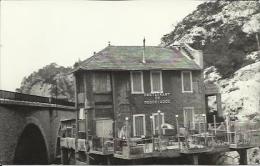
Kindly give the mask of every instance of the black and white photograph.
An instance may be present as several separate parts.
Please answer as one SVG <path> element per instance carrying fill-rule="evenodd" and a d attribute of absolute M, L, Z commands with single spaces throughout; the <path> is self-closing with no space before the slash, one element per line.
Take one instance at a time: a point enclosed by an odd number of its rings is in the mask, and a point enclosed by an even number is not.
<path fill-rule="evenodd" d="M 0 0 L 0 165 L 260 165 L 260 1 L 213 0 Z"/>

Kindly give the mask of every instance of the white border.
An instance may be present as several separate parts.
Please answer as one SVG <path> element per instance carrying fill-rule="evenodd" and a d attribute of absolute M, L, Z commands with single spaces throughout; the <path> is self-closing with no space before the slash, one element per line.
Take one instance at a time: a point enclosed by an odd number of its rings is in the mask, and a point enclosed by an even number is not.
<path fill-rule="evenodd" d="M 193 93 L 193 85 L 192 82 L 193 84 L 192 76 L 192 72 L 190 71 L 182 71 L 181 74 L 182 90 L 182 93 Z M 183 73 L 186 73 L 184 72 L 189 73 L 190 73 L 190 81 L 191 91 L 184 91 L 183 77 Z"/>
<path fill-rule="evenodd" d="M 153 134 L 155 134 L 155 115 L 159 116 L 158 115 L 158 113 L 152 113 L 153 125 Z M 166 123 L 165 122 L 165 118 L 164 113 L 161 112 L 160 115 L 162 115 L 163 119 L 162 117 L 162 124 Z M 165 134 L 165 129 L 163 129 L 163 134 Z"/>
<path fill-rule="evenodd" d="M 184 124 L 184 127 L 188 127 L 186 125 L 186 118 L 185 113 L 185 109 L 191 109 L 192 113 L 192 123 L 193 123 L 192 127 L 194 130 L 195 126 L 195 120 L 194 115 L 195 117 L 194 111 L 194 107 L 183 107 L 183 114 L 184 122 L 183 120 Z"/>
<path fill-rule="evenodd" d="M 133 117 L 133 133 L 135 137 L 136 135 L 136 130 L 135 126 L 136 128 L 135 123 L 135 117 L 139 117 L 142 116 L 143 118 L 143 123 L 144 131 L 144 135 L 146 135 L 146 127 L 145 114 L 134 114 Z"/>
<path fill-rule="evenodd" d="M 151 93 L 163 93 L 162 77 L 162 71 L 154 71 L 150 71 L 150 81 L 151 89 Z M 159 72 L 160 76 L 160 90 L 158 91 L 154 91 L 153 88 L 153 83 L 152 79 L 153 81 L 152 74 L 153 73 L 158 73 Z"/>
<path fill-rule="evenodd" d="M 143 77 L 143 72 L 141 71 L 130 71 L 130 75 L 131 87 L 131 93 L 134 94 L 143 94 L 144 92 Z M 137 92 L 139 91 L 134 91 L 133 86 L 133 78 L 132 74 L 133 72 L 137 72 L 141 73 L 141 91 Z"/>

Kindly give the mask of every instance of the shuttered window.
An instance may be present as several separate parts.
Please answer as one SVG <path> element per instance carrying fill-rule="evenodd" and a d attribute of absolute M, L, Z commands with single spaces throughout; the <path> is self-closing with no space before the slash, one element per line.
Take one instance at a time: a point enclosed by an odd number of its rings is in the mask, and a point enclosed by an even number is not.
<path fill-rule="evenodd" d="M 131 74 L 131 89 L 132 93 L 142 93 L 144 92 L 143 87 L 143 73 L 140 71 L 132 71 Z"/>
<path fill-rule="evenodd" d="M 182 92 L 193 92 L 192 83 L 192 72 L 190 71 L 182 71 L 181 78 L 182 76 Z"/>
<path fill-rule="evenodd" d="M 135 114 L 137 115 L 133 115 L 133 123 L 134 129 L 133 127 L 134 131 L 134 136 L 141 137 L 141 136 L 146 134 L 145 119 L 145 115 L 143 114 Z"/>
<path fill-rule="evenodd" d="M 94 72 L 93 85 L 93 91 L 96 93 L 102 93 L 111 92 L 111 86 L 110 75 L 109 73 L 97 72 L 95 74 Z"/>
<path fill-rule="evenodd" d="M 150 72 L 151 86 L 151 92 L 154 93 L 159 93 L 163 92 L 162 83 L 162 75 L 161 71 L 152 71 Z"/>
<path fill-rule="evenodd" d="M 190 128 L 194 129 L 192 128 L 196 127 L 194 125 L 194 111 L 193 107 L 185 107 L 184 109 L 183 107 L 184 115 L 184 126 Z"/>
<path fill-rule="evenodd" d="M 84 91 L 84 83 L 83 74 L 78 74 L 76 77 L 77 85 L 77 89 L 78 93 L 83 93 Z"/>
<path fill-rule="evenodd" d="M 152 114 L 153 120 L 153 134 L 157 135 L 158 133 L 158 128 L 159 130 L 158 125 L 160 127 L 164 122 L 164 113 L 160 113 L 159 117 L 161 118 L 159 120 L 161 121 L 158 121 L 158 113 L 154 113 Z M 165 130 L 164 129 L 162 130 L 161 128 L 161 132 L 163 132 L 160 134 L 165 134 Z"/>

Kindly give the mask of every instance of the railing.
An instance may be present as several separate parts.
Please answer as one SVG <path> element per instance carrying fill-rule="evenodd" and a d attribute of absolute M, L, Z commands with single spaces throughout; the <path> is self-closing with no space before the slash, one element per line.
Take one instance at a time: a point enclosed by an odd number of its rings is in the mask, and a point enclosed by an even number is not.
<path fill-rule="evenodd" d="M 92 151 L 102 152 L 100 153 L 105 154 L 113 153 L 114 151 L 114 143 L 113 138 L 109 138 L 97 137 L 93 137 L 92 140 Z"/>
<path fill-rule="evenodd" d="M 231 125 L 230 130 L 228 133 L 228 138 L 231 145 L 231 147 L 235 147 L 252 146 L 259 146 L 260 144 L 260 129 L 259 124 L 250 122 L 233 122 Z"/>
<path fill-rule="evenodd" d="M 0 99 L 6 99 L 20 101 L 36 102 L 41 103 L 55 104 L 67 106 L 72 106 L 76 105 L 72 102 L 66 101 L 67 100 L 58 99 L 50 97 L 46 97 L 34 95 L 20 93 L 16 92 L 12 92 L 3 90 L 0 90 Z"/>
<path fill-rule="evenodd" d="M 155 152 L 162 152 L 170 150 L 179 150 L 179 145 L 177 137 L 171 136 L 161 136 L 160 138 L 156 137 L 144 138 L 132 138 L 124 139 L 118 138 L 114 139 L 114 143 L 115 153 L 121 155 L 125 157 L 136 156 L 143 154 L 147 154 Z"/>

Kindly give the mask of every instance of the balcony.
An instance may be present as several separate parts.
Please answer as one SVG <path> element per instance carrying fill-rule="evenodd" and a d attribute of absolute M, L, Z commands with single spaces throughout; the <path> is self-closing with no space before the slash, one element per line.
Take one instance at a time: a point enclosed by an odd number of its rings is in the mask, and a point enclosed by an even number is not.
<path fill-rule="evenodd" d="M 78 120 L 79 124 L 78 141 L 75 140 L 75 129 L 74 120 L 66 120 L 66 123 L 62 122 L 61 130 L 60 137 L 61 135 L 60 144 L 62 148 L 75 149 L 75 145 L 77 142 L 78 151 L 88 151 L 93 154 L 105 155 L 109 155 L 113 154 L 115 158 L 126 159 L 137 159 L 155 157 L 177 157 L 183 154 L 213 153 L 222 152 L 244 148 L 260 147 L 260 126 L 256 123 L 251 122 L 244 123 L 237 121 L 230 121 L 228 126 L 226 122 L 216 123 L 206 123 L 204 122 L 196 123 L 184 126 L 184 124 L 179 124 L 174 135 L 162 135 L 164 134 L 150 136 L 122 138 L 103 138 L 89 135 L 88 139 L 89 141 L 89 149 L 86 148 L 86 135 L 84 131 L 85 120 Z"/>

